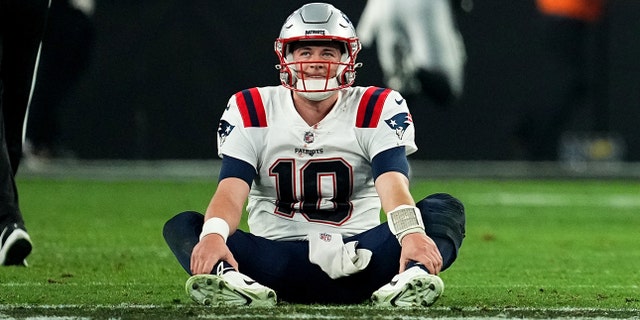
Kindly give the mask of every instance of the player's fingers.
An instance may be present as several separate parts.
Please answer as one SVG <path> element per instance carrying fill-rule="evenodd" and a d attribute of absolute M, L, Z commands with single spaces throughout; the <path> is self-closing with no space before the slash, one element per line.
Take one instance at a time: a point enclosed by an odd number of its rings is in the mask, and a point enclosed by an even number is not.
<path fill-rule="evenodd" d="M 193 252 L 190 258 L 190 268 L 191 272 L 193 275 L 198 274 L 200 273 L 200 269 L 199 265 L 200 265 L 199 261 L 196 256 Z"/>
<path fill-rule="evenodd" d="M 402 273 L 406 268 L 406 266 L 409 262 L 410 261 L 402 256 L 401 255 L 399 271 L 398 273 Z"/>
<path fill-rule="evenodd" d="M 428 270 L 430 274 L 432 274 L 436 275 L 440 273 L 442 266 L 442 259 L 438 252 L 437 256 L 436 254 L 425 256 L 424 262 L 421 263 L 428 269 Z"/>
<path fill-rule="evenodd" d="M 205 270 L 204 266 L 200 261 L 196 260 L 192 262 L 191 267 L 191 271 L 193 275 L 207 273 L 203 270 Z"/>
<path fill-rule="evenodd" d="M 443 264 L 443 260 L 439 252 L 438 251 L 437 259 L 436 257 L 434 268 L 435 266 L 435 274 L 439 274 L 442 269 Z"/>
<path fill-rule="evenodd" d="M 238 267 L 238 263 L 235 259 L 232 253 L 229 251 L 225 260 L 237 271 L 239 270 Z"/>
<path fill-rule="evenodd" d="M 424 259 L 421 261 L 417 261 L 419 262 L 426 267 L 430 274 L 432 274 L 436 275 L 438 272 L 437 268 L 434 263 L 434 261 L 430 259 Z"/>
<path fill-rule="evenodd" d="M 210 272 L 213 268 L 213 266 L 205 261 L 192 257 L 191 268 L 192 274 L 196 275 L 197 274 L 205 274 Z"/>
<path fill-rule="evenodd" d="M 198 274 L 197 273 L 197 268 L 195 266 L 193 259 L 192 260 L 190 263 L 190 270 L 192 275 Z"/>

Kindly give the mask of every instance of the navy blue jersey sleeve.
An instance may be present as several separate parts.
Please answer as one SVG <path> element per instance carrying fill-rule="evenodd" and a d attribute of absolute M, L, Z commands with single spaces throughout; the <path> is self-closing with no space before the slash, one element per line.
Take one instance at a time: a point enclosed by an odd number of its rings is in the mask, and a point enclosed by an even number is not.
<path fill-rule="evenodd" d="M 239 178 L 243 180 L 251 187 L 253 180 L 257 174 L 254 167 L 250 164 L 242 160 L 224 155 L 222 159 L 222 164 L 219 175 L 218 182 L 226 178 L 230 177 L 234 177 Z"/>
<path fill-rule="evenodd" d="M 378 176 L 386 172 L 393 171 L 399 172 L 403 174 L 408 177 L 409 175 L 409 164 L 405 152 L 405 146 L 399 146 L 394 148 L 388 149 L 376 155 L 372 160 L 372 172 L 374 180 L 376 180 Z"/>

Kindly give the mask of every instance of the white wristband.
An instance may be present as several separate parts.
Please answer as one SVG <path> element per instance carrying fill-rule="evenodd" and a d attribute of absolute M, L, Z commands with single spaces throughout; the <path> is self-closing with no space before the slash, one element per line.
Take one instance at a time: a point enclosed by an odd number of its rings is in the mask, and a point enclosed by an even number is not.
<path fill-rule="evenodd" d="M 199 237 L 200 241 L 206 236 L 210 234 L 217 234 L 221 235 L 226 243 L 227 239 L 229 235 L 229 226 L 227 222 L 223 219 L 217 217 L 213 217 L 205 221 L 203 225 L 202 231 Z"/>
<path fill-rule="evenodd" d="M 393 210 L 387 213 L 389 227 L 391 231 L 396 237 L 401 245 L 402 243 L 402 239 L 407 235 L 413 233 L 420 233 L 425 234 L 425 228 L 420 210 L 417 207 L 408 205 L 400 205 Z"/>

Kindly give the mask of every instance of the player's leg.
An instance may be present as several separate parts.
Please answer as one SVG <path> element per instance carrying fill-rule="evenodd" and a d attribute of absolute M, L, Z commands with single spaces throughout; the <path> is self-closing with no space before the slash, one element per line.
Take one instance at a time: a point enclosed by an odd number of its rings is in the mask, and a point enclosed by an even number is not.
<path fill-rule="evenodd" d="M 358 284 L 366 280 L 363 276 L 333 280 L 316 265 L 308 261 L 309 246 L 307 241 L 273 241 L 238 230 L 227 238 L 227 244 L 238 263 L 241 274 L 230 272 L 216 266 L 210 275 L 194 275 L 187 282 L 187 291 L 194 300 L 204 304 L 243 304 L 250 299 L 256 304 L 256 295 L 262 294 L 267 302 L 273 301 L 269 295 L 269 291 L 259 287 L 255 291 L 250 288 L 239 288 L 243 290 L 229 290 L 228 283 L 236 287 L 243 287 L 242 282 L 247 275 L 249 279 L 274 290 L 281 300 L 294 303 L 357 303 L 365 301 L 369 297 L 371 290 L 361 290 Z M 163 234 L 168 245 L 185 271 L 190 274 L 190 259 L 193 248 L 198 242 L 204 219 L 202 214 L 190 211 L 178 214 L 165 224 Z M 228 291 L 240 291 L 246 293 L 242 298 L 232 294 Z M 222 280 L 228 277 L 233 277 L 224 284 Z"/>
<path fill-rule="evenodd" d="M 442 271 L 446 270 L 455 260 L 465 235 L 465 218 L 464 207 L 460 201 L 448 194 L 438 193 L 429 196 L 420 201 L 416 205 L 421 211 L 427 234 L 436 244 L 443 258 L 443 266 Z M 358 241 L 358 248 L 370 249 L 373 253 L 372 263 L 368 269 L 372 267 L 377 268 L 376 273 L 383 275 L 396 274 L 399 267 L 398 262 L 401 248 L 396 239 L 391 233 L 386 222 L 370 230 L 350 238 L 345 239 L 345 242 Z M 397 259 L 389 259 L 389 257 L 397 257 Z"/>
<path fill-rule="evenodd" d="M 32 88 L 32 84 L 36 74 L 37 61 L 47 15 L 49 0 L 3 0 L 2 27 L 8 29 L 2 31 L 3 35 L 1 71 L 3 84 L 3 106 L 2 111 L 4 116 L 5 136 L 11 165 L 14 175 L 17 171 L 22 153 L 23 126 Z"/>
<path fill-rule="evenodd" d="M 274 290 L 281 300 L 293 303 L 360 303 L 366 301 L 375 287 L 367 282 L 370 276 L 363 274 L 333 280 L 316 265 L 309 261 L 309 245 L 307 241 L 273 241 L 239 230 L 228 237 L 227 244 L 238 263 L 240 272 L 261 284 Z M 197 244 L 203 221 L 203 215 L 196 212 L 184 212 L 169 220 L 165 225 L 163 233 L 166 241 L 185 271 L 190 272 L 190 258 L 193 247 Z M 196 276 L 187 285 L 197 283 L 197 290 L 202 292 L 190 292 L 191 296 L 196 296 L 198 302 L 204 302 L 208 299 L 212 303 L 218 303 L 219 299 L 211 296 L 220 294 L 217 288 L 220 282 L 215 276 Z M 397 261 L 394 269 L 389 269 L 389 276 L 379 281 L 380 285 L 389 279 L 397 270 Z M 233 275 L 239 279 L 243 276 Z M 211 272 L 216 274 L 217 270 Z"/>
<path fill-rule="evenodd" d="M 387 224 L 382 225 L 356 237 L 362 246 L 373 251 L 374 258 L 367 271 L 373 271 L 371 281 L 380 280 L 376 275 L 386 275 L 385 281 L 393 277 L 392 281 L 375 291 L 372 298 L 377 305 L 406 306 L 427 306 L 433 304 L 444 290 L 444 285 L 438 276 L 429 274 L 425 267 L 411 263 L 403 273 L 393 276 L 397 272 L 398 264 L 394 263 L 395 270 L 392 270 L 389 261 L 398 261 L 401 248 L 389 230 Z M 464 208 L 460 201 L 447 194 L 436 194 L 428 196 L 416 204 L 421 211 L 427 234 L 436 244 L 443 258 L 443 264 L 442 271 L 446 270 L 455 260 L 465 234 L 465 226 Z"/>
<path fill-rule="evenodd" d="M 4 138 L 5 137 L 3 127 L 2 115 L 0 112 L 0 265 L 19 265 L 26 266 L 25 258 L 31 251 L 32 247 L 30 239 L 24 228 L 24 224 L 22 218 L 18 205 L 18 198 L 14 179 Z"/>
<path fill-rule="evenodd" d="M 191 276 L 190 260 L 193 249 L 199 241 L 199 236 L 201 232 L 204 221 L 204 216 L 198 212 L 190 211 L 186 211 L 175 216 L 166 222 L 163 228 L 163 235 L 166 242 L 180 264 L 187 273 Z"/>
<path fill-rule="evenodd" d="M 185 284 L 185 289 L 192 299 L 200 304 L 269 306 L 275 305 L 277 297 L 275 292 L 270 288 L 264 286 L 242 273 L 236 271 L 226 262 L 220 260 L 209 274 L 192 275 Z M 187 273 L 191 275 L 190 262 L 192 250 L 199 241 L 199 237 L 204 223 L 204 216 L 198 212 L 188 211 L 177 215 L 165 223 L 163 230 L 163 235 L 167 243 L 181 265 Z M 235 235 L 243 233 L 239 230 L 229 237 L 227 244 L 234 242 Z"/>
<path fill-rule="evenodd" d="M 22 128 L 35 72 L 36 60 L 44 29 L 49 0 L 2 0 L 0 14 L 0 113 L 0 131 L 0 144 L 0 208 L 0 265 L 26 265 L 25 258 L 31 251 L 31 241 L 24 227 L 24 222 L 18 204 L 18 194 L 14 179 L 22 151 Z"/>
<path fill-rule="evenodd" d="M 465 225 L 466 221 L 464 207 L 460 201 L 451 195 L 443 193 L 436 193 L 428 196 L 415 205 L 421 210 L 427 235 L 433 239 L 437 246 L 443 258 L 442 272 L 452 265 L 456 258 L 465 236 Z"/>
<path fill-rule="evenodd" d="M 357 247 L 371 250 L 373 254 L 371 262 L 365 270 L 344 278 L 332 279 L 317 266 L 309 261 L 309 249 L 307 241 L 273 241 L 242 232 L 237 232 L 230 236 L 227 243 L 238 263 L 241 271 L 257 281 L 275 290 L 282 300 L 294 303 L 331 303 L 335 304 L 360 303 L 367 300 L 373 291 L 385 284 L 397 274 L 401 247 L 389 229 L 387 224 L 383 224 L 354 237 L 346 238 L 344 242 L 358 241 Z M 444 261 L 443 270 L 447 268 L 454 262 L 464 236 L 464 208 L 456 198 L 446 194 L 434 194 L 417 203 L 421 210 L 425 224 L 431 224 L 426 229 L 427 233 L 437 244 Z M 427 287 L 433 282 L 442 287 L 441 280 L 436 276 L 431 276 L 418 266 L 420 273 L 413 269 L 414 274 L 408 273 L 405 277 L 412 277 L 405 282 L 420 283 Z M 418 306 L 424 302 L 433 303 L 441 291 L 434 298 L 431 291 L 427 290 L 418 292 Z"/>
<path fill-rule="evenodd" d="M 229 238 L 229 247 L 238 262 L 240 270 L 261 283 L 275 290 L 281 300 L 293 303 L 301 303 L 305 304 L 316 303 L 324 304 L 329 303 L 339 304 L 363 302 L 366 298 L 351 289 L 362 280 L 355 280 L 348 277 L 335 280 L 330 278 L 319 266 L 310 262 L 309 257 L 309 241 L 273 241 L 248 233 L 238 232 Z"/>

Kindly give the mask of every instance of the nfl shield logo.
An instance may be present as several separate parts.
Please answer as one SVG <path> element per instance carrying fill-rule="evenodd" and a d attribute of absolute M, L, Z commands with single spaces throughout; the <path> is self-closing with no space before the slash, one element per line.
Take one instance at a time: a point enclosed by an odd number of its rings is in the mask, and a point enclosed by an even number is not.
<path fill-rule="evenodd" d="M 326 242 L 330 242 L 332 237 L 331 234 L 325 233 L 320 233 L 320 239 Z"/>
<path fill-rule="evenodd" d="M 309 131 L 306 131 L 304 135 L 304 142 L 307 143 L 313 143 L 314 141 L 314 133 Z"/>

